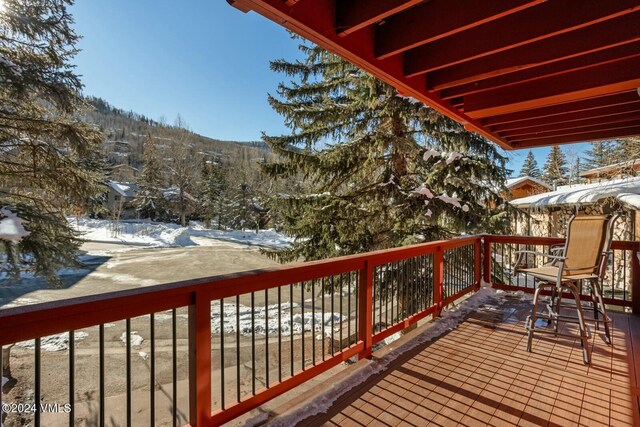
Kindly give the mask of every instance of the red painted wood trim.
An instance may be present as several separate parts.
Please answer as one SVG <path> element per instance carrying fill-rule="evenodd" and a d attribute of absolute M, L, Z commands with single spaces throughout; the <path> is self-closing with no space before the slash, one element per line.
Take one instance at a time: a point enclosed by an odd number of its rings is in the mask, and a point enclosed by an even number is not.
<path fill-rule="evenodd" d="M 637 315 L 640 314 L 640 260 L 637 258 L 640 254 L 640 242 L 634 242 L 636 247 L 632 251 L 632 312 Z"/>
<path fill-rule="evenodd" d="M 342 0 L 336 3 L 337 12 L 336 13 L 336 32 L 339 36 L 343 37 L 368 26 L 376 23 L 412 7 L 424 1 L 422 0 Z"/>
<path fill-rule="evenodd" d="M 482 240 L 478 239 L 475 243 L 474 248 L 474 282 L 475 290 L 479 290 L 481 286 L 482 272 Z"/>
<path fill-rule="evenodd" d="M 491 269 L 492 265 L 491 252 L 491 245 L 493 236 L 485 235 L 483 238 L 483 276 L 484 282 L 488 284 L 491 283 Z"/>
<path fill-rule="evenodd" d="M 624 105 L 637 102 L 638 98 L 636 91 L 627 91 L 625 92 L 582 100 L 560 105 L 534 109 L 529 111 L 505 114 L 483 119 L 483 123 L 490 128 L 499 125 L 509 123 L 516 123 L 548 117 L 552 117 L 556 116 L 561 120 L 567 115 L 577 112 L 607 108 L 618 105 Z"/>
<path fill-rule="evenodd" d="M 539 66 L 531 66 L 522 70 L 514 70 L 510 73 L 475 81 L 439 91 L 441 98 L 446 100 L 467 95 L 486 92 L 500 88 L 509 87 L 522 83 L 593 67 L 599 65 L 618 61 L 622 59 L 640 55 L 640 45 L 638 41 L 611 48 L 600 50 L 590 54 L 586 54 Z"/>
<path fill-rule="evenodd" d="M 595 109 L 577 111 L 561 115 L 548 116 L 544 117 L 498 125 L 491 127 L 495 132 L 500 133 L 512 131 L 534 129 L 540 126 L 545 126 L 549 125 L 565 123 L 569 124 L 573 122 L 592 119 L 597 119 L 602 117 L 613 116 L 630 112 L 640 112 L 640 96 L 636 101 L 620 105 L 606 106 Z"/>
<path fill-rule="evenodd" d="M 371 357 L 373 341 L 372 343 L 373 329 L 373 301 L 372 297 L 373 291 L 373 268 L 367 263 L 366 267 L 360 270 L 359 281 L 359 340 L 363 342 L 364 348 L 362 352 L 358 355 L 359 359 Z"/>
<path fill-rule="evenodd" d="M 571 143 L 580 140 L 584 140 L 595 141 L 618 138 L 640 135 L 640 124 L 639 126 L 626 128 L 595 132 L 584 134 L 578 136 L 574 135 L 560 136 L 530 140 L 526 141 L 512 143 L 513 148 L 519 148 L 517 149 L 540 147 L 555 144 Z"/>
<path fill-rule="evenodd" d="M 373 335 L 373 344 L 375 344 L 394 334 L 394 333 L 402 331 L 411 326 L 420 320 L 436 312 L 437 306 L 433 305 L 428 308 L 405 319 Z"/>
<path fill-rule="evenodd" d="M 211 304 L 204 291 L 197 291 L 196 296 L 196 304 L 189 307 L 189 413 L 190 423 L 193 427 L 210 425 L 211 405 Z"/>
<path fill-rule="evenodd" d="M 428 74 L 429 90 L 442 90 L 465 84 L 477 82 L 483 84 L 482 80 L 501 76 L 574 58 L 640 40 L 640 30 L 637 25 L 640 15 L 640 11 L 618 18 L 518 47 L 432 72 Z"/>
<path fill-rule="evenodd" d="M 498 21 L 471 29 L 405 52 L 405 75 L 411 77 L 504 51 L 592 25 L 625 15 L 640 9 L 637 0 L 618 0 L 614 2 L 603 2 L 599 0 L 563 0 L 562 7 L 556 2 L 550 1 L 505 17 Z"/>
<path fill-rule="evenodd" d="M 471 117 L 479 118 L 569 102 L 574 100 L 633 89 L 640 86 L 640 80 L 637 71 L 640 66 L 640 58 L 635 57 L 612 63 L 605 64 L 564 74 L 549 77 L 483 93 L 466 96 L 464 100 L 465 113 Z"/>
<path fill-rule="evenodd" d="M 455 2 L 448 0 L 431 0 L 400 14 L 388 18 L 385 23 L 376 28 L 376 55 L 378 59 L 383 59 L 403 52 L 415 47 L 438 40 L 504 17 L 541 3 L 546 0 L 505 0 L 497 2 L 488 2 L 481 0 L 459 0 Z"/>
<path fill-rule="evenodd" d="M 434 268 L 433 279 L 434 281 L 433 286 L 434 304 L 436 307 L 436 311 L 434 312 L 434 316 L 439 317 L 443 307 L 444 289 L 444 254 L 443 250 L 439 250 L 435 252 L 433 263 Z"/>
<path fill-rule="evenodd" d="M 359 342 L 337 355 L 303 371 L 296 372 L 293 377 L 289 377 L 281 382 L 272 384 L 269 388 L 258 390 L 255 395 L 238 403 L 229 404 L 224 410 L 217 410 L 211 414 L 211 425 L 219 426 L 250 410 L 255 408 L 314 377 L 343 362 L 363 351 L 364 347 L 363 343 Z"/>

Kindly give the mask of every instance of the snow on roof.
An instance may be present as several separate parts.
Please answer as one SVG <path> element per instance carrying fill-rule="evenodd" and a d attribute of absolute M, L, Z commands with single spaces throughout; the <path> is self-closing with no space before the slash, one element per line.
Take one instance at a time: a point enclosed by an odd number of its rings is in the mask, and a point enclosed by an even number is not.
<path fill-rule="evenodd" d="M 550 185 L 539 179 L 529 176 L 521 176 L 523 177 L 511 178 L 507 179 L 506 183 L 506 187 L 510 189 L 518 185 L 519 184 L 529 180 L 545 188 L 549 189 L 553 188 Z"/>
<path fill-rule="evenodd" d="M 135 197 L 138 192 L 139 192 L 139 188 L 137 184 L 133 183 L 121 182 L 109 181 L 108 183 L 111 188 L 115 191 L 122 196 L 131 198 Z"/>
<path fill-rule="evenodd" d="M 632 207 L 640 209 L 640 177 L 636 177 L 598 182 L 599 183 L 584 184 L 569 186 L 554 191 L 512 200 L 510 203 L 517 207 L 523 208 L 553 206 L 572 205 L 586 205 L 591 204 L 606 198 L 615 197 L 621 202 Z"/>
<path fill-rule="evenodd" d="M 578 174 L 582 177 L 585 177 L 602 174 L 607 172 L 624 169 L 629 167 L 632 168 L 640 164 L 640 159 L 634 159 L 601 167 L 600 167 L 584 171 Z"/>

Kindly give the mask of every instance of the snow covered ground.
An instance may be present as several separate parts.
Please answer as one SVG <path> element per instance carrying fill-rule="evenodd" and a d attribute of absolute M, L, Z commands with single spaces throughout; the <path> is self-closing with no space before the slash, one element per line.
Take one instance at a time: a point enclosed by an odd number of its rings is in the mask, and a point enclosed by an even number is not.
<path fill-rule="evenodd" d="M 69 217 L 68 221 L 74 228 L 82 233 L 82 238 L 89 241 L 105 242 L 155 247 L 178 247 L 195 246 L 203 243 L 202 239 L 193 240 L 192 237 L 207 238 L 259 246 L 275 248 L 287 246 L 294 240 L 274 230 L 247 231 L 237 230 L 216 230 L 206 229 L 200 222 L 191 222 L 188 227 L 182 227 L 177 224 L 133 221 L 117 221 Z"/>

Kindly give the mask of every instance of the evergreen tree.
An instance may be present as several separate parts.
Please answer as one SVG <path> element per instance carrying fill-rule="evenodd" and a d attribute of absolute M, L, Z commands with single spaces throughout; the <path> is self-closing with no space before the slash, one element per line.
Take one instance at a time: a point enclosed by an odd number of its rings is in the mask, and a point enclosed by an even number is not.
<path fill-rule="evenodd" d="M 465 131 L 462 126 L 418 102 L 398 95 L 395 89 L 338 57 L 315 46 L 301 45 L 306 58 L 300 62 L 273 61 L 270 68 L 296 79 L 292 84 L 279 84 L 279 98 L 269 96 L 270 105 L 283 116 L 293 133 L 281 136 L 264 136 L 265 141 L 279 157 L 279 161 L 264 166 L 265 172 L 274 178 L 293 179 L 301 176 L 312 184 L 312 195 L 282 195 L 272 198 L 271 205 L 282 219 L 282 227 L 285 232 L 298 238 L 293 246 L 274 253 L 281 261 L 318 259 L 449 237 L 465 232 L 495 231 L 505 218 L 503 200 L 497 195 L 506 179 L 505 160 L 491 143 L 476 135 Z"/>
<path fill-rule="evenodd" d="M 584 166 L 585 170 L 588 170 L 610 165 L 610 164 L 615 163 L 614 154 L 614 146 L 612 141 L 598 141 L 594 142 L 591 142 L 591 149 L 585 152 L 586 157 Z"/>
<path fill-rule="evenodd" d="M 520 172 L 519 178 L 520 177 L 528 176 L 536 178 L 541 177 L 541 173 L 538 166 L 536 159 L 531 150 L 530 150 Z"/>
<path fill-rule="evenodd" d="M 567 172 L 566 160 L 564 154 L 559 146 L 553 145 L 544 166 L 542 178 L 544 181 L 551 185 L 562 185 L 566 183 L 567 177 Z"/>
<path fill-rule="evenodd" d="M 66 0 L 4 0 L 4 8 L 0 14 L 0 175 L 0 244 L 4 249 L 0 254 L 0 269 L 14 277 L 27 270 L 58 284 L 56 272 L 60 267 L 77 265 L 76 253 L 80 242 L 66 220 L 63 210 L 70 207 L 85 206 L 90 199 L 105 191 L 99 171 L 92 171 L 86 160 L 99 149 L 103 136 L 95 127 L 79 120 L 81 113 L 87 107 L 80 95 L 82 87 L 79 77 L 74 73 L 71 61 L 77 52 L 75 47 L 78 37 L 72 29 L 73 20 L 67 9 L 71 2 Z"/>
<path fill-rule="evenodd" d="M 138 183 L 139 187 L 139 191 L 134 203 L 141 217 L 153 220 L 160 220 L 165 217 L 167 209 L 167 205 L 162 192 L 163 183 L 162 168 L 160 157 L 153 138 L 149 132 L 144 145 L 144 161 L 140 177 Z"/>
<path fill-rule="evenodd" d="M 222 166 L 211 161 L 203 161 L 201 172 L 201 176 L 198 194 L 198 202 L 200 217 L 204 220 L 206 228 L 211 228 L 212 222 L 215 219 L 217 223 L 217 228 L 220 229 L 226 225 L 226 216 L 228 204 L 226 190 L 227 183 L 225 170 Z"/>
<path fill-rule="evenodd" d="M 628 137 L 630 138 L 625 138 L 618 141 L 614 150 L 614 159 L 616 163 L 640 159 L 640 137 Z"/>

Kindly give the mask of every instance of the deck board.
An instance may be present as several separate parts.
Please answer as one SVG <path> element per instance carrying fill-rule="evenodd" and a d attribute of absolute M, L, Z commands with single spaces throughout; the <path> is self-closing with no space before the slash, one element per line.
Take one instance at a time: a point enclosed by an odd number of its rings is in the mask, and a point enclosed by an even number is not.
<path fill-rule="evenodd" d="M 379 426 L 441 426 L 514 425 L 523 426 L 634 425 L 634 416 L 638 417 L 638 392 L 640 368 L 640 317 L 622 313 L 613 313 L 613 346 L 606 345 L 602 337 L 603 330 L 598 331 L 592 326 L 592 364 L 583 365 L 580 340 L 540 334 L 536 336 L 531 354 L 526 351 L 526 336 L 523 324 L 530 309 L 530 302 L 513 299 L 498 308 L 482 309 L 472 314 L 457 328 L 433 342 L 420 346 L 404 355 L 384 373 L 365 382 L 342 397 L 328 412 L 306 420 L 300 425 Z M 564 332 L 574 333 L 575 325 L 564 325 Z"/>

